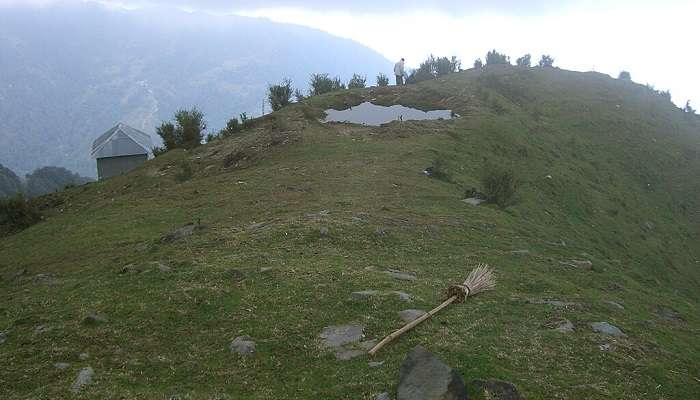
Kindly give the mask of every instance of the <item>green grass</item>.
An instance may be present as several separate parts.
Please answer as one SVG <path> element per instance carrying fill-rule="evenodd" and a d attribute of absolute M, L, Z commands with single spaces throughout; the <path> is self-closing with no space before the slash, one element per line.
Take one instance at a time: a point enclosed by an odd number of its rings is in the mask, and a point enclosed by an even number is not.
<path fill-rule="evenodd" d="M 168 152 L 128 175 L 60 193 L 62 204 L 48 211 L 46 221 L 0 241 L 0 328 L 8 337 L 0 347 L 0 398 L 170 398 L 315 398 L 366 399 L 377 393 L 395 390 L 400 362 L 413 345 L 423 344 L 459 371 L 465 379 L 494 378 L 512 381 L 526 398 L 589 399 L 691 399 L 700 394 L 700 281 L 698 244 L 700 184 L 700 126 L 642 87 L 599 75 L 544 69 L 487 68 L 486 72 L 469 71 L 418 85 L 337 92 L 314 98 L 262 119 L 238 138 L 219 140 L 194 151 Z M 342 363 L 318 347 L 318 335 L 324 326 L 354 322 L 365 324 L 367 338 L 379 339 L 401 325 L 397 312 L 406 308 L 430 308 L 441 301 L 445 287 L 463 280 L 477 262 L 487 262 L 498 270 L 497 290 L 448 309 L 381 351 L 377 358 L 385 365 L 371 369 L 365 357 Z M 319 124 L 315 119 L 325 107 L 354 105 L 373 98 L 376 103 L 454 109 L 462 118 L 450 121 L 393 123 L 379 128 Z M 465 189 L 477 187 L 487 164 L 509 165 L 521 181 L 515 204 L 504 210 L 494 206 L 473 207 L 460 202 Z M 350 292 L 367 289 L 405 291 L 418 299 L 410 306 L 389 295 L 361 303 L 350 301 Z M 257 340 L 257 354 L 245 360 L 227 351 L 231 339 L 248 334 Z M 162 244 L 159 237 L 199 218 L 203 227 L 195 235 L 174 244 Z M 68 391 L 80 368 L 90 365 L 96 370 L 95 382 L 77 397 Z M 628 338 L 614 340 L 592 333 L 589 323 L 606 320 L 626 331 Z M 394 267 L 418 274 L 418 281 L 405 283 L 375 271 Z M 421 172 L 439 158 L 450 179 L 430 179 Z M 565 309 L 526 303 L 528 298 L 565 300 L 579 304 Z M 686 321 L 666 322 L 653 311 L 658 304 L 675 309 Z M 594 271 L 569 270 L 558 263 L 572 259 L 590 259 Z M 106 316 L 109 322 L 88 328 L 80 322 L 89 311 Z M 575 324 L 576 332 L 565 336 L 550 329 L 564 317 Z M 238 167 L 224 168 L 224 157 L 239 150 L 248 156 Z M 232 268 L 242 269 L 247 279 L 235 283 L 225 272 Z M 33 284 L 32 275 L 51 273 L 52 284 Z M 615 342 L 616 352 L 601 352 L 598 345 Z M 191 167 L 192 177 L 178 179 L 183 164 Z M 158 272 L 156 262 L 170 264 L 172 273 Z M 119 274 L 128 263 L 144 272 Z M 54 362 L 72 363 L 66 371 L 55 370 Z M 12 280 L 11 274 L 27 268 L 27 276 Z M 53 329 L 40 334 L 33 332 L 40 323 Z M 624 311 L 603 303 L 608 300 L 624 304 Z M 524 248 L 531 252 L 525 257 L 510 253 Z M 77 357 L 82 351 L 91 354 L 86 362 Z M 387 229 L 387 236 L 374 235 L 377 228 Z M 321 227 L 329 228 L 329 237 L 320 236 Z"/>

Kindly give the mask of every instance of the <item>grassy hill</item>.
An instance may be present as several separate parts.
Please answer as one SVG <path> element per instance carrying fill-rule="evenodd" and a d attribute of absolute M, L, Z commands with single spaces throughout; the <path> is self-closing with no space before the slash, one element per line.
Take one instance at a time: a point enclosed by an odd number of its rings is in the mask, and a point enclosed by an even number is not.
<path fill-rule="evenodd" d="M 128 175 L 50 196 L 46 221 L 0 242 L 0 330 L 6 333 L 1 348 L 0 390 L 3 398 L 255 398 L 365 399 L 396 387 L 400 363 L 408 350 L 421 343 L 457 369 L 465 379 L 495 378 L 513 382 L 527 399 L 691 399 L 700 394 L 700 123 L 645 87 L 592 73 L 502 67 L 460 73 L 418 85 L 345 91 L 313 98 L 263 118 L 239 138 L 216 141 L 192 152 L 172 151 Z M 401 325 L 397 312 L 407 308 L 428 309 L 442 301 L 445 287 L 463 280 L 474 265 L 484 261 L 498 270 L 497 290 L 450 308 L 381 351 L 374 361 L 363 357 L 341 362 L 319 346 L 319 333 L 328 325 L 363 323 L 367 339 L 379 339 Z M 449 108 L 462 117 L 450 121 L 396 122 L 378 128 L 316 122 L 324 108 L 356 105 L 365 100 L 430 109 Z M 505 165 L 515 170 L 522 184 L 515 204 L 505 210 L 490 205 L 474 207 L 461 201 L 466 188 L 480 188 L 480 177 L 491 168 Z M 247 334 L 258 342 L 255 356 L 244 358 L 228 350 L 230 341 Z M 95 369 L 95 382 L 77 396 L 68 391 L 79 370 L 88 365 Z M 602 320 L 621 328 L 628 337 L 616 338 L 592 332 L 590 324 Z M 198 223 L 192 235 L 177 241 L 162 237 L 189 223 Z M 450 178 L 438 181 L 422 172 L 438 159 Z M 400 281 L 381 271 L 392 269 L 414 273 L 416 281 Z M 576 331 L 566 334 L 553 330 L 565 318 L 573 323 Z M 590 270 L 564 266 L 573 259 L 593 262 Z M 350 293 L 372 289 L 381 294 L 358 301 Z M 106 317 L 106 322 L 83 321 L 90 312 Z M 414 300 L 407 305 L 393 291 L 407 292 Z M 54 368 L 56 362 L 71 363 L 65 371 Z M 373 369 L 368 361 L 385 362 Z"/>

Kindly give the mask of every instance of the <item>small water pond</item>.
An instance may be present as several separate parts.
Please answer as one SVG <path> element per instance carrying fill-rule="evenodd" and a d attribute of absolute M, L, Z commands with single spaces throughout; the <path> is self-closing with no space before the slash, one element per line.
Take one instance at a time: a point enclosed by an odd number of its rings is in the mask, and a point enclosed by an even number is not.
<path fill-rule="evenodd" d="M 326 118 L 322 121 L 325 123 L 333 122 L 350 123 L 373 126 L 377 126 L 394 121 L 438 120 L 444 120 L 451 119 L 455 116 L 451 110 L 442 110 L 424 111 L 399 105 L 387 106 L 376 105 L 369 102 L 365 102 L 357 106 L 344 110 L 338 110 L 330 109 L 326 110 Z"/>

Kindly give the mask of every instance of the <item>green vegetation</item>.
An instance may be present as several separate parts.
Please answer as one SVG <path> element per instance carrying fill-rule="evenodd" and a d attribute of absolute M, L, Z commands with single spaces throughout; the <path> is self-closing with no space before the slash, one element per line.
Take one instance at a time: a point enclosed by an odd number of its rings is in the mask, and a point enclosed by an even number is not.
<path fill-rule="evenodd" d="M 290 104 L 292 99 L 293 93 L 292 82 L 288 79 L 284 79 L 280 84 L 268 85 L 268 100 L 270 104 L 273 111 L 278 111 L 284 107 Z"/>
<path fill-rule="evenodd" d="M 347 85 L 348 89 L 358 89 L 365 88 L 366 86 L 366 77 L 358 74 L 353 74 L 352 78 L 350 80 Z"/>
<path fill-rule="evenodd" d="M 201 145 L 207 125 L 204 119 L 204 114 L 195 107 L 190 110 L 178 110 L 174 116 L 175 122 L 164 122 L 156 129 L 156 133 L 162 138 L 164 145 L 164 149 L 154 149 L 154 153 L 162 154 L 163 150 L 167 151 L 180 148 L 191 149 Z"/>
<path fill-rule="evenodd" d="M 510 57 L 504 54 L 499 53 L 495 49 L 488 52 L 486 56 L 486 66 L 499 65 L 510 65 Z"/>
<path fill-rule="evenodd" d="M 495 204 L 502 208 L 505 208 L 513 204 L 520 183 L 516 177 L 515 173 L 512 169 L 494 165 L 488 165 L 482 178 L 483 191 L 488 202 Z"/>
<path fill-rule="evenodd" d="M 7 168 L 0 164 L 0 198 L 10 197 L 22 191 L 22 183 L 19 177 L 11 170 Z"/>
<path fill-rule="evenodd" d="M 38 169 L 26 176 L 26 182 L 24 192 L 30 197 L 34 197 L 63 190 L 68 187 L 72 187 L 82 185 L 91 181 L 91 179 L 79 176 L 78 174 L 73 173 L 66 169 L 61 167 L 43 167 Z"/>
<path fill-rule="evenodd" d="M 0 238 L 10 233 L 13 233 L 38 223 L 41 219 L 41 215 L 37 206 L 32 202 L 24 197 L 23 193 L 19 193 L 11 197 L 0 199 Z"/>
<path fill-rule="evenodd" d="M 540 68 L 541 67 L 553 67 L 554 61 L 554 60 L 551 56 L 547 55 L 542 55 L 542 56 L 538 64 Z"/>
<path fill-rule="evenodd" d="M 478 58 L 474 61 L 473 68 L 478 70 L 479 69 L 483 68 L 483 63 L 481 59 L 479 58 Z"/>
<path fill-rule="evenodd" d="M 316 96 L 328 93 L 339 90 L 346 89 L 344 84 L 339 77 L 331 78 L 330 79 L 329 75 L 324 73 L 325 74 L 312 74 L 310 81 L 310 96 Z"/>
<path fill-rule="evenodd" d="M 418 69 L 412 71 L 409 75 L 406 81 L 408 83 L 417 83 L 428 80 L 439 78 L 458 71 L 461 65 L 461 61 L 454 56 L 450 58 L 444 57 L 436 57 L 432 55 L 430 57 L 421 63 Z"/>
<path fill-rule="evenodd" d="M 531 56 L 530 54 L 526 54 L 516 60 L 516 66 L 524 68 L 528 68 L 531 67 Z"/>
<path fill-rule="evenodd" d="M 379 87 L 385 87 L 389 85 L 389 80 L 388 76 L 383 73 L 379 73 L 381 74 L 378 74 L 376 79 L 378 88 Z"/>
<path fill-rule="evenodd" d="M 618 78 L 619 80 L 630 81 L 632 80 L 630 72 L 626 71 L 621 71 L 619 74 Z"/>
<path fill-rule="evenodd" d="M 38 199 L 62 199 L 62 205 L 43 209 L 44 221 L 0 241 L 0 291 L 3 297 L 0 327 L 6 339 L 0 346 L 0 398 L 108 398 L 365 399 L 396 388 L 399 367 L 409 349 L 421 343 L 456 368 L 465 379 L 494 378 L 514 382 L 526 399 L 696 399 L 700 358 L 700 272 L 699 268 L 700 150 L 697 124 L 658 92 L 596 73 L 578 73 L 552 68 L 523 68 L 495 65 L 407 86 L 333 92 L 315 96 L 256 120 L 245 132 L 186 151 L 170 151 L 126 175 Z M 396 312 L 406 309 L 428 309 L 442 301 L 445 288 L 462 281 L 479 261 L 492 265 L 499 276 L 496 290 L 447 309 L 382 350 L 376 358 L 341 361 L 319 346 L 319 334 L 326 325 L 364 323 L 366 339 L 380 339 L 403 324 Z M 324 109 L 354 106 L 369 100 L 385 105 L 400 104 L 426 110 L 450 109 L 463 117 L 444 121 L 404 121 L 378 127 L 318 123 Z M 520 181 L 516 202 L 505 209 L 489 204 L 474 206 L 461 202 L 467 187 L 483 191 L 481 175 L 492 166 L 509 166 Z M 256 354 L 245 359 L 227 350 L 230 341 L 247 334 L 257 341 Z M 95 381 L 77 396 L 68 391 L 79 370 L 88 365 L 95 369 Z M 604 320 L 622 329 L 627 337 L 615 338 L 592 332 L 589 324 Z M 192 235 L 171 243 L 160 238 L 201 218 L 201 224 Z M 428 178 L 422 171 L 438 158 L 450 181 Z M 382 272 L 391 268 L 416 273 L 416 281 L 399 281 Z M 103 315 L 108 321 L 90 327 L 80 323 L 89 312 Z M 364 301 L 352 300 L 351 292 L 372 289 L 382 293 Z M 184 160 L 192 167 L 192 178 L 180 183 L 176 177 Z M 565 319 L 573 322 L 575 332 L 561 333 L 552 329 Z M 571 267 L 571 260 L 590 260 L 591 270 Z M 410 293 L 414 302 L 404 303 L 392 291 Z M 559 300 L 570 305 L 556 306 L 529 300 Z M 494 98 L 507 111 L 499 114 L 490 106 Z M 71 363 L 65 371 L 53 368 L 56 362 Z M 51 283 L 41 283 L 40 274 L 51 274 Z M 384 362 L 372 369 L 367 361 Z"/>

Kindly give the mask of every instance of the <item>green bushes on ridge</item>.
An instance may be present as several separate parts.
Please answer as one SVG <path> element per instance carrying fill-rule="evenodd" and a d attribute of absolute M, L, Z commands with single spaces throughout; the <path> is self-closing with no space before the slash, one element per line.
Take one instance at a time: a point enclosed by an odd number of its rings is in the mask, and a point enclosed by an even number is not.
<path fill-rule="evenodd" d="M 486 168 L 482 177 L 483 192 L 486 198 L 487 202 L 495 204 L 502 208 L 506 208 L 514 202 L 517 191 L 520 185 L 515 173 L 512 169 L 494 165 L 491 165 Z"/>
<path fill-rule="evenodd" d="M 37 207 L 21 193 L 5 199 L 0 199 L 0 235 L 15 232 L 26 228 L 37 223 L 41 220 L 41 215 Z"/>
<path fill-rule="evenodd" d="M 155 155 L 161 154 L 166 151 L 178 148 L 190 149 L 201 145 L 204 132 L 207 128 L 207 124 L 204 120 L 204 114 L 195 107 L 190 110 L 178 110 L 174 115 L 175 122 L 164 122 L 157 128 L 156 132 L 163 140 L 164 148 L 155 148 L 153 151 Z"/>

